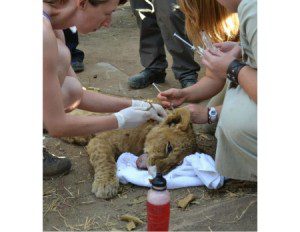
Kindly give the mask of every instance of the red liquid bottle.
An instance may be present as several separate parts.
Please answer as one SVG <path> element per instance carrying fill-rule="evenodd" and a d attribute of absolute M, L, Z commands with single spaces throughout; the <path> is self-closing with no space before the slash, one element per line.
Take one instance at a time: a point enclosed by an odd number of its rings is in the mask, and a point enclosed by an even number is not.
<path fill-rule="evenodd" d="M 155 178 L 151 181 L 152 185 L 152 188 L 148 191 L 147 198 L 147 231 L 168 231 L 169 227 L 170 213 L 170 194 L 168 190 L 166 188 L 166 181 L 163 177 L 162 174 L 158 173 Z"/>

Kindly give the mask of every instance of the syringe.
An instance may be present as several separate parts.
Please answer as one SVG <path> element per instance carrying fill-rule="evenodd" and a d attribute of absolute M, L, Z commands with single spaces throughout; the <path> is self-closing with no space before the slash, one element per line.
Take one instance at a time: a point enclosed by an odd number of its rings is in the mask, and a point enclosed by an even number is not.
<path fill-rule="evenodd" d="M 217 53 L 219 51 L 217 47 L 214 46 L 211 40 L 211 39 L 206 32 L 202 30 L 201 33 L 201 35 L 202 41 L 207 49 L 209 49 L 215 53 Z"/>
<path fill-rule="evenodd" d="M 204 52 L 204 49 L 202 47 L 198 46 L 197 48 L 193 45 L 188 42 L 182 38 L 176 33 L 173 34 L 173 35 L 184 43 L 189 46 L 192 50 L 197 52 L 199 55 L 203 56 Z"/>
<path fill-rule="evenodd" d="M 153 84 L 152 82 L 152 84 L 156 89 L 160 94 L 161 92 L 161 91 L 154 82 Z M 172 103 L 171 102 L 170 106 L 173 111 L 174 109 L 174 107 Z"/>

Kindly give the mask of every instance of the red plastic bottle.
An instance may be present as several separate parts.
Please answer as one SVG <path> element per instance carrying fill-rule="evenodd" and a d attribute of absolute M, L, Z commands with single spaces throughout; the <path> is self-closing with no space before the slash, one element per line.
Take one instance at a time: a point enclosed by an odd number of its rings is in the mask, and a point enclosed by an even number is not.
<path fill-rule="evenodd" d="M 148 191 L 147 198 L 147 230 L 150 231 L 168 231 L 169 226 L 170 214 L 170 194 L 168 190 L 166 188 L 166 181 L 163 177 L 162 174 L 158 173 L 155 178 L 151 181 L 152 185 L 152 188 Z"/>

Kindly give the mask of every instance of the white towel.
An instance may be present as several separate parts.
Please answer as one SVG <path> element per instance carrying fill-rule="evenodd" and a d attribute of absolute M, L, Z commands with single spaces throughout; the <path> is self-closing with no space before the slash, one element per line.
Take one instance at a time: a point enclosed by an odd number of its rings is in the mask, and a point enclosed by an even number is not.
<path fill-rule="evenodd" d="M 183 163 L 174 169 L 164 176 L 167 182 L 167 189 L 173 189 L 185 187 L 201 186 L 205 185 L 208 189 L 216 189 L 222 187 L 224 182 L 224 177 L 220 175 L 217 171 L 215 167 L 215 163 L 211 156 L 201 153 L 195 153 L 184 158 Z M 138 169 L 136 165 L 136 161 L 138 157 L 130 153 L 124 153 L 117 159 L 117 175 L 121 183 L 126 184 L 129 182 L 138 186 L 151 187 L 149 180 L 153 178 L 152 177 L 147 170 L 142 170 Z"/>

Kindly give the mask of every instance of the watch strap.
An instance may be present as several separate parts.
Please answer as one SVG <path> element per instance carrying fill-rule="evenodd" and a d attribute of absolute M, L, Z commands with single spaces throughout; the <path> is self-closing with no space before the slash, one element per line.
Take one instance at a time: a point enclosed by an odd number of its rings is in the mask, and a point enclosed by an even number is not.
<path fill-rule="evenodd" d="M 239 84 L 238 79 L 238 75 L 240 71 L 243 67 L 247 65 L 247 64 L 236 59 L 232 61 L 229 65 L 227 71 L 227 78 L 235 84 L 237 85 Z"/>

